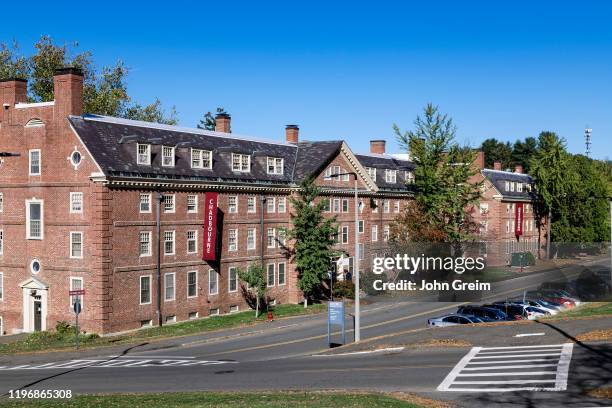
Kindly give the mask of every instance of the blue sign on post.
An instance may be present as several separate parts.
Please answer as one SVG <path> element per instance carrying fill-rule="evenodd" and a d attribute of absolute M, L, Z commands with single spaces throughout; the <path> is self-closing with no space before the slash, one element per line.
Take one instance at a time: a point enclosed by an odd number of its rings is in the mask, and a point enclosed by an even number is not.
<path fill-rule="evenodd" d="M 341 326 L 342 340 L 342 344 L 346 344 L 345 329 L 345 309 L 343 301 L 329 301 L 328 304 L 328 344 L 331 348 L 331 344 L 332 325 Z"/>

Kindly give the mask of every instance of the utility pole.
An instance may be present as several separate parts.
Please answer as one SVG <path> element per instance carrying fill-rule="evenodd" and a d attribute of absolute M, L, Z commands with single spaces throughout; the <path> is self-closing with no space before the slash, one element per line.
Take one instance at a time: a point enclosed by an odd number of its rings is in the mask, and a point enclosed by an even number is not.
<path fill-rule="evenodd" d="M 591 144 L 592 146 L 591 139 L 592 129 L 588 127 L 588 124 L 584 131 L 585 143 L 586 148 L 585 151 L 587 157 L 590 157 L 591 151 Z"/>
<path fill-rule="evenodd" d="M 162 281 L 161 276 L 161 209 L 163 198 L 161 192 L 157 191 L 156 194 L 157 207 L 156 210 L 156 222 L 157 244 L 157 268 L 156 272 L 157 288 L 157 310 L 158 326 L 161 327 L 163 323 L 162 321 L 161 304 L 161 293 L 162 295 L 161 286 Z"/>

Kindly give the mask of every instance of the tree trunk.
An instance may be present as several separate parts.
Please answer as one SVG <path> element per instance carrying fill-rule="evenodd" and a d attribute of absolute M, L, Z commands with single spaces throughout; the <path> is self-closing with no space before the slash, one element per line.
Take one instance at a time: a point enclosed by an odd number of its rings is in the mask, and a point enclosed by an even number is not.
<path fill-rule="evenodd" d="M 551 258 L 550 248 L 551 240 L 551 228 L 552 216 L 552 212 L 549 208 L 549 210 L 547 218 L 547 251 L 546 249 L 547 259 L 550 260 Z"/>
<path fill-rule="evenodd" d="M 256 318 L 258 318 L 259 314 L 260 299 L 258 295 L 256 301 Z"/>

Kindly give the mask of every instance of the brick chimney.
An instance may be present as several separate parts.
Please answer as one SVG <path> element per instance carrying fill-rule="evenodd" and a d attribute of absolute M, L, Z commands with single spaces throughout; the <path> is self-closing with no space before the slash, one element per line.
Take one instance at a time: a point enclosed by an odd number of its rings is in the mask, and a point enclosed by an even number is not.
<path fill-rule="evenodd" d="M 515 171 L 513 172 L 518 173 L 523 173 L 523 166 L 520 164 L 516 164 L 515 167 Z"/>
<path fill-rule="evenodd" d="M 299 141 L 299 127 L 296 125 L 286 125 L 285 129 L 286 137 L 286 142 L 288 143 L 297 144 Z"/>
<path fill-rule="evenodd" d="M 16 103 L 27 102 L 27 81 L 22 79 L 6 79 L 4 80 L 0 80 L 0 121 L 7 123 L 9 122 L 9 113 L 13 110 Z"/>
<path fill-rule="evenodd" d="M 69 67 L 56 70 L 53 77 L 54 88 L 55 110 L 57 117 L 61 119 L 65 118 L 70 115 L 82 116 L 83 112 L 83 73 L 79 68 Z"/>
<path fill-rule="evenodd" d="M 386 142 L 385 140 L 371 140 L 370 143 L 370 152 L 376 154 L 385 154 L 385 150 Z"/>
<path fill-rule="evenodd" d="M 501 162 L 497 161 L 495 161 L 494 164 L 494 170 L 500 170 L 501 172 L 502 168 Z"/>
<path fill-rule="evenodd" d="M 220 113 L 215 116 L 215 131 L 218 132 L 227 133 L 231 133 L 231 117 L 229 114 L 225 113 Z"/>
<path fill-rule="evenodd" d="M 478 169 L 484 169 L 485 167 L 485 159 L 484 152 L 482 151 L 478 151 L 474 162 L 474 166 Z"/>

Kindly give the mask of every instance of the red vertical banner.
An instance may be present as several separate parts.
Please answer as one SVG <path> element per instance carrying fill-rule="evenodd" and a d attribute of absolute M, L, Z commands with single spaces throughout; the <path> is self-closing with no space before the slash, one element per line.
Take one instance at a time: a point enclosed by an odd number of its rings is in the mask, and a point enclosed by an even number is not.
<path fill-rule="evenodd" d="M 523 203 L 516 203 L 515 206 L 515 233 L 516 237 L 523 235 L 523 231 L 524 205 Z"/>
<path fill-rule="evenodd" d="M 217 221 L 218 199 L 218 193 L 214 192 L 207 192 L 205 195 L 205 211 L 204 228 L 203 251 L 203 260 L 210 261 L 216 260 Z"/>

